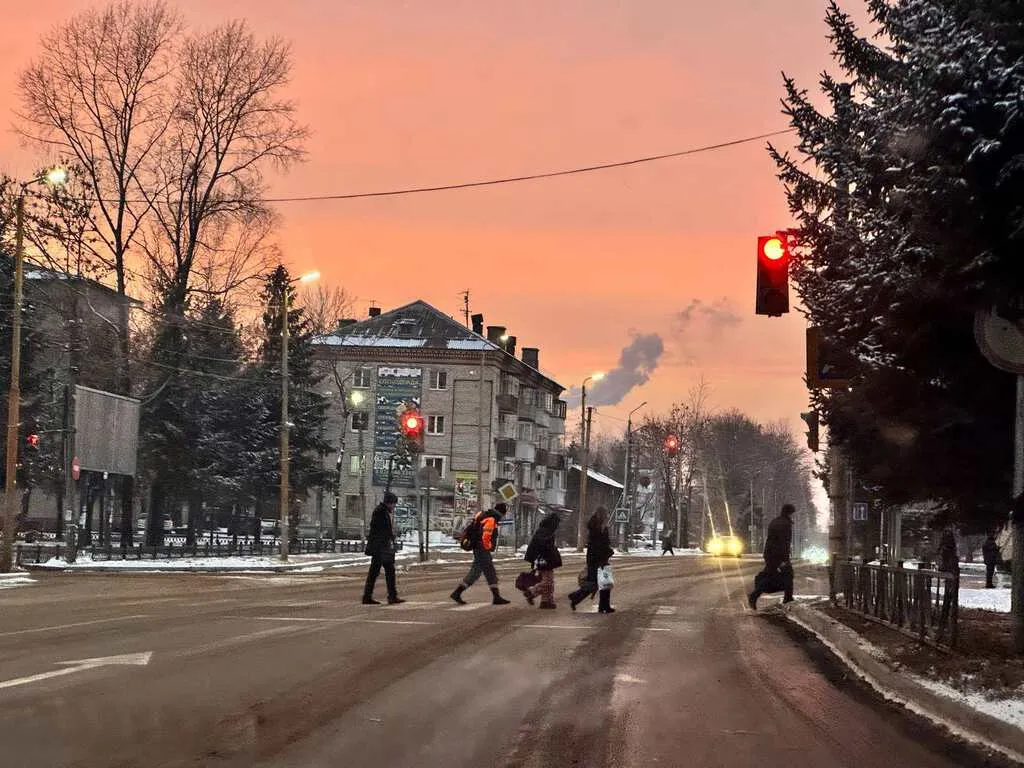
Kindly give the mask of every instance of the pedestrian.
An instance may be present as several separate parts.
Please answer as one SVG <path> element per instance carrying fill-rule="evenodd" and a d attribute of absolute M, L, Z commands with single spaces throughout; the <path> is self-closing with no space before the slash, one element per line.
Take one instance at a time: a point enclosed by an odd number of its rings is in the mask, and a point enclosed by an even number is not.
<path fill-rule="evenodd" d="M 662 556 L 670 552 L 674 557 L 674 552 L 672 538 L 672 532 L 671 529 L 665 531 L 662 538 Z"/>
<path fill-rule="evenodd" d="M 615 609 L 611 607 L 610 600 L 611 588 L 599 589 L 597 573 L 600 568 L 607 566 L 614 552 L 611 546 L 608 525 L 608 510 L 601 505 L 588 521 L 587 528 L 588 534 L 586 556 L 587 579 L 585 583 L 568 596 L 573 611 L 577 605 L 596 590 L 599 596 L 599 613 L 614 613 Z"/>
<path fill-rule="evenodd" d="M 556 543 L 555 536 L 560 520 L 558 513 L 551 513 L 541 521 L 527 548 L 525 559 L 529 561 L 540 577 L 540 582 L 523 591 L 527 601 L 532 606 L 536 597 L 542 598 L 539 607 L 543 609 L 553 609 L 557 607 L 554 601 L 554 570 L 562 566 L 562 559 Z"/>
<path fill-rule="evenodd" d="M 983 559 L 986 571 L 986 588 L 994 588 L 994 575 L 997 565 L 1002 561 L 1001 550 L 994 536 L 990 531 L 982 547 Z"/>
<path fill-rule="evenodd" d="M 941 534 L 938 553 L 938 568 L 941 572 L 953 574 L 959 577 L 960 569 L 957 544 L 955 534 L 951 528 L 948 528 Z"/>
<path fill-rule="evenodd" d="M 397 547 L 393 516 L 394 510 L 398 500 L 396 495 L 387 490 L 382 501 L 373 511 L 364 554 L 372 557 L 364 589 L 362 603 L 366 605 L 377 605 L 381 603 L 373 598 L 374 585 L 381 569 L 384 568 L 387 591 L 387 604 L 397 604 L 406 602 L 397 595 L 395 557 Z"/>
<path fill-rule="evenodd" d="M 466 576 L 449 597 L 461 605 L 466 604 L 462 597 L 463 592 L 467 589 L 483 574 L 491 590 L 493 605 L 504 605 L 511 602 L 500 595 L 497 575 L 494 567 L 492 554 L 497 547 L 499 532 L 499 523 L 507 512 L 507 505 L 503 502 L 499 502 L 490 510 L 479 512 L 474 518 L 476 532 L 472 538 L 473 562 Z"/>
<path fill-rule="evenodd" d="M 779 515 L 770 522 L 767 529 L 763 555 L 765 566 L 763 570 L 755 579 L 755 588 L 748 596 L 748 604 L 752 610 L 756 610 L 757 599 L 766 591 L 781 591 L 778 589 L 767 590 L 766 587 L 780 587 L 784 594 L 783 603 L 793 602 L 793 572 L 791 564 L 792 528 L 792 519 L 796 507 L 788 503 L 782 505 Z"/>

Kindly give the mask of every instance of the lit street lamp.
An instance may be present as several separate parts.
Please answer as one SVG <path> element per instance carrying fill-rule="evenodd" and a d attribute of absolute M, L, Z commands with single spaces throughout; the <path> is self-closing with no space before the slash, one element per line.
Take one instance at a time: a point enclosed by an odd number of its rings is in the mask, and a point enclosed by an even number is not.
<path fill-rule="evenodd" d="M 290 541 L 289 501 L 289 481 L 290 458 L 289 438 L 291 425 L 289 421 L 289 382 L 288 363 L 289 329 L 288 315 L 290 284 L 286 283 L 282 288 L 280 305 L 282 320 L 282 391 L 280 437 L 280 537 L 280 557 L 283 562 L 288 562 Z M 321 276 L 317 270 L 298 277 L 297 282 L 304 283 L 316 280 Z"/>
<path fill-rule="evenodd" d="M 6 442 L 4 531 L 3 544 L 0 550 L 0 572 L 9 572 L 13 564 L 13 544 L 16 533 L 15 529 L 20 495 L 17 491 L 16 482 L 18 451 L 18 431 L 20 415 L 20 375 L 21 311 L 23 298 L 24 228 L 25 198 L 28 186 L 41 182 L 52 187 L 64 186 L 68 178 L 67 169 L 56 167 L 41 175 L 21 184 L 16 203 L 16 227 L 14 277 L 12 312 L 12 335 L 10 381 L 8 393 L 8 416 Z"/>
<path fill-rule="evenodd" d="M 589 453 L 589 443 L 590 439 L 586 405 L 586 384 L 591 381 L 599 381 L 604 378 L 604 372 L 595 372 L 583 381 L 581 388 L 581 463 L 577 535 L 577 551 L 582 551 L 584 546 L 584 521 Z"/>

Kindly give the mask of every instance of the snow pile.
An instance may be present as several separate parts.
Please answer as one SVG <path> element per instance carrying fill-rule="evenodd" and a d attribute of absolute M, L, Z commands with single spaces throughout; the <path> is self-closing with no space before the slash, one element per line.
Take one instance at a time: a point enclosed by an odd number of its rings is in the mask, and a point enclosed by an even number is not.
<path fill-rule="evenodd" d="M 974 608 L 998 612 L 1009 613 L 1011 604 L 1011 589 L 977 589 L 961 587 L 959 591 L 959 608 Z"/>
<path fill-rule="evenodd" d="M 950 699 L 956 700 L 975 710 L 1017 727 L 1024 728 L 1024 698 L 990 699 L 978 693 L 960 691 L 946 684 L 918 676 L 913 676 L 916 682 L 935 693 Z"/>
<path fill-rule="evenodd" d="M 0 574 L 0 589 L 4 589 L 30 585 L 36 583 L 36 580 L 24 574 L 12 573 L 14 574 Z"/>

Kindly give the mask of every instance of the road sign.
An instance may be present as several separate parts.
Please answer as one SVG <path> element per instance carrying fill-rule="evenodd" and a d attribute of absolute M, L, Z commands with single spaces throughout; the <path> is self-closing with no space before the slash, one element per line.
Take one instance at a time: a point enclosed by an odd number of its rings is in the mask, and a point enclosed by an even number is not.
<path fill-rule="evenodd" d="M 999 314 L 994 310 L 984 312 L 977 312 L 975 316 L 975 339 L 984 356 L 994 366 L 1004 371 L 1020 375 L 1024 374 L 1024 326 L 1018 321 L 1006 318 Z"/>
<path fill-rule="evenodd" d="M 628 522 L 628 509 L 624 508 L 616 508 L 615 513 L 615 521 L 618 523 L 624 523 Z"/>
<path fill-rule="evenodd" d="M 868 517 L 868 504 L 863 502 L 855 502 L 852 506 L 852 519 L 855 521 L 866 521 Z"/>
<path fill-rule="evenodd" d="M 518 494 L 517 493 L 514 486 L 510 481 L 497 489 L 497 493 L 503 502 L 509 502 L 515 499 Z"/>

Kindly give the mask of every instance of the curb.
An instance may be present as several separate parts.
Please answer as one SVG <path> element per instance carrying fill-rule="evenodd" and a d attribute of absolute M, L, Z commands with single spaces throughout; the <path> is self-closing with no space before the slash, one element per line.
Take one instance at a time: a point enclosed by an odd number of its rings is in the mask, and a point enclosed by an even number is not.
<path fill-rule="evenodd" d="M 805 605 L 795 603 L 782 611 L 787 619 L 815 635 L 855 674 L 863 679 L 884 697 L 902 704 L 911 710 L 948 729 L 956 735 L 972 743 L 995 750 L 1018 763 L 1024 764 L 1024 730 L 930 690 L 894 667 L 854 631 L 840 622 Z"/>
<path fill-rule="evenodd" d="M 56 567 L 43 564 L 23 564 L 21 567 L 30 572 L 91 573 L 123 574 L 128 573 L 151 573 L 157 571 L 163 573 L 183 574 L 194 573 L 242 574 L 263 573 L 282 573 L 322 567 L 332 567 L 346 565 L 364 565 L 363 560 L 341 559 L 331 559 L 276 565 L 254 565 L 242 567 L 204 566 L 193 566 L 185 568 L 162 568 L 160 564 L 175 561 L 159 560 L 150 561 L 153 567 L 133 567 L 129 568 L 93 566 Z"/>

